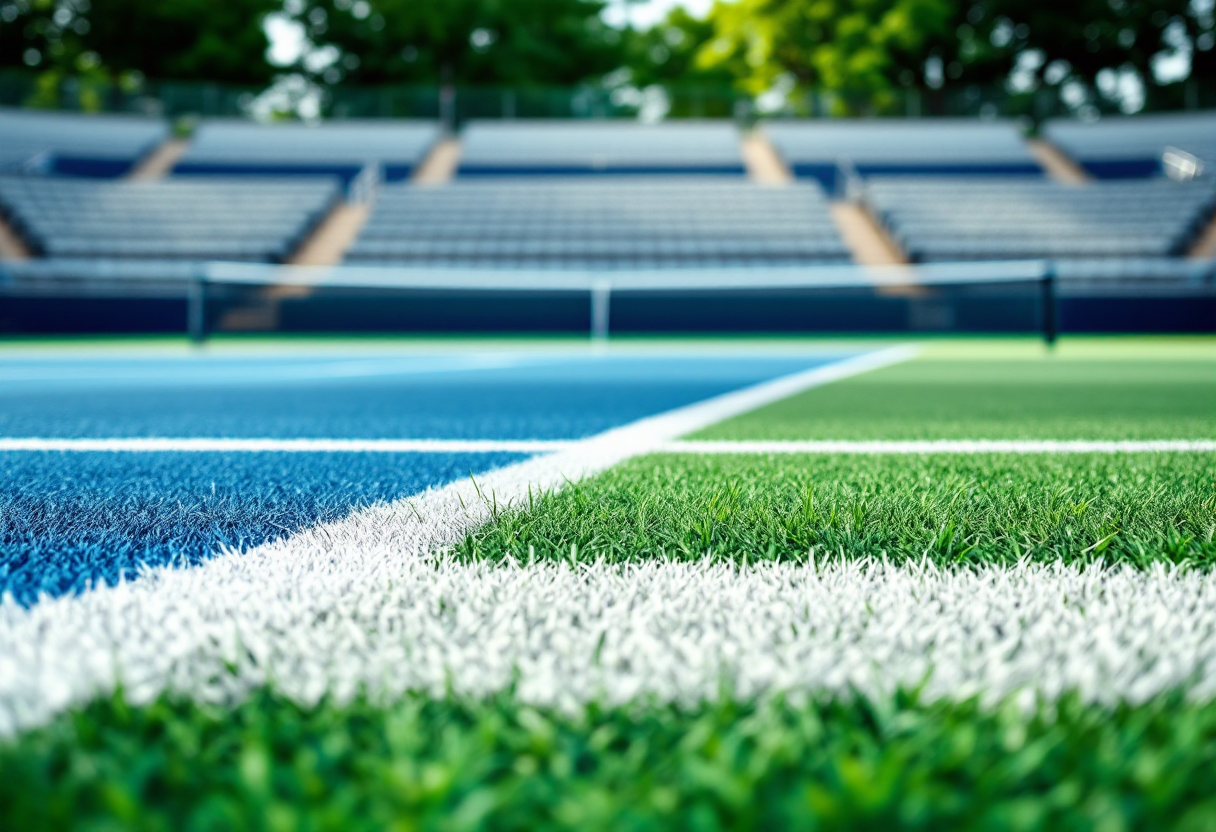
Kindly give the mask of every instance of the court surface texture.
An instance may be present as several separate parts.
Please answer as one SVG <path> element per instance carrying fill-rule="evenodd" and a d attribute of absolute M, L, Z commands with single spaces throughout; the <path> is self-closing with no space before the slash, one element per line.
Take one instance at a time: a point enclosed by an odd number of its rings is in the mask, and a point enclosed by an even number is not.
<path fill-rule="evenodd" d="M 1216 344 L 1209 339 L 1069 339 L 1052 352 L 1029 340 L 917 342 L 636 342 L 598 348 L 570 343 L 226 343 L 193 352 L 177 346 L 0 345 L 0 828 L 186 829 L 890 828 L 1029 829 L 1206 829 L 1216 827 L 1216 572 Z"/>
<path fill-rule="evenodd" d="M 379 355 L 374 353 L 241 356 L 7 358 L 0 367 L 0 451 L 6 484 L 0 588 L 28 606 L 41 595 L 56 596 L 136 574 L 143 566 L 198 563 L 226 546 L 240 549 L 347 515 L 354 509 L 410 496 L 461 478 L 475 477 L 531 455 L 700 400 L 847 357 L 830 355 L 599 355 L 584 353 L 515 354 Z M 457 440 L 400 447 L 392 439 Z"/>

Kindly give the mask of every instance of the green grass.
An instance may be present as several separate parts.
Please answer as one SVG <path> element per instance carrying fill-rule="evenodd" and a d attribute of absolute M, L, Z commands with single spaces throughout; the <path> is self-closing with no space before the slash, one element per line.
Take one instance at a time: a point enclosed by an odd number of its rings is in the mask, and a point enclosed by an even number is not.
<path fill-rule="evenodd" d="M 389 706 L 323 703 L 307 709 L 264 691 L 236 708 L 211 708 L 168 697 L 137 708 L 116 695 L 0 747 L 0 828 L 18 830 L 414 830 L 680 829 L 953 830 L 1211 830 L 1216 823 L 1211 773 L 1216 769 L 1216 704 L 1190 704 L 1176 697 L 1107 710 L 1066 697 L 1051 709 L 982 708 L 973 702 L 925 704 L 908 693 L 883 702 L 839 699 L 797 704 L 779 700 L 742 704 L 726 701 L 684 709 L 656 704 L 590 709 L 570 715 L 522 706 L 507 694 L 488 701 L 405 697 Z"/>
<path fill-rule="evenodd" d="M 870 440 L 875 439 L 1158 439 L 1216 438 L 1216 360 L 1203 353 L 1166 359 L 1108 359 L 1084 352 L 1077 358 L 1052 357 L 973 360 L 955 357 L 926 357 L 811 390 L 704 430 L 693 438 L 723 440 L 754 439 L 781 440 L 812 439 Z"/>
<path fill-rule="evenodd" d="M 887 556 L 897 561 L 928 556 L 941 563 L 1014 562 L 1021 558 L 1068 562 L 1093 560 L 1141 565 L 1162 560 L 1208 566 L 1216 562 L 1216 456 L 1209 454 L 1129 454 L 1003 455 L 832 455 L 719 456 L 661 455 L 635 459 L 596 477 L 539 497 L 532 506 L 504 512 L 495 522 L 467 537 L 457 552 L 465 558 L 568 559 L 573 547 L 579 559 L 620 561 L 659 558 L 803 559 L 814 548 L 817 557 Z"/>

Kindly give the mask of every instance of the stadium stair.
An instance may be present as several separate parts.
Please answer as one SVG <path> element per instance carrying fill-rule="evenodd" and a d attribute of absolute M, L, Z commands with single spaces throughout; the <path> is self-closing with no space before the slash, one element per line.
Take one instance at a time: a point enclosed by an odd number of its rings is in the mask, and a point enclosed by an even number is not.
<path fill-rule="evenodd" d="M 740 142 L 740 149 L 749 178 L 758 184 L 771 185 L 788 185 L 794 181 L 793 175 L 765 135 L 756 130 L 751 134 L 743 136 Z"/>
<path fill-rule="evenodd" d="M 177 163 L 185 154 L 189 146 L 189 141 L 184 139 L 170 139 L 161 144 L 133 167 L 127 178 L 133 180 L 153 180 L 163 178 L 169 174 Z"/>
<path fill-rule="evenodd" d="M 460 162 L 461 148 L 459 140 L 455 138 L 446 138 L 437 142 L 414 173 L 412 180 L 414 184 L 432 186 L 446 184 L 454 178 Z"/>
<path fill-rule="evenodd" d="M 1206 228 L 1198 236 L 1187 255 L 1193 259 L 1199 259 L 1216 258 L 1216 216 L 1212 216 Z"/>
<path fill-rule="evenodd" d="M 0 216 L 0 260 L 27 260 L 31 255 L 30 250 L 23 239 L 16 233 L 3 216 Z"/>
<path fill-rule="evenodd" d="M 347 250 L 353 243 L 370 216 L 371 206 L 366 203 L 342 203 L 334 208 L 326 218 L 321 221 L 308 238 L 304 240 L 296 252 L 288 261 L 291 265 L 312 266 L 326 266 L 340 263 Z"/>
<path fill-rule="evenodd" d="M 855 262 L 860 265 L 880 266 L 908 264 L 908 258 L 863 205 L 839 201 L 832 203 L 830 210 L 841 237 L 850 251 Z"/>
<path fill-rule="evenodd" d="M 355 241 L 371 213 L 371 204 L 344 202 L 335 206 L 325 218 L 321 220 L 288 261 L 291 266 L 330 266 L 340 264 L 346 252 Z M 216 330 L 230 332 L 273 331 L 279 327 L 281 301 L 287 298 L 305 298 L 312 294 L 311 288 L 300 286 L 281 286 L 264 289 L 249 303 L 227 310 L 217 323 Z"/>
<path fill-rule="evenodd" d="M 1052 143 L 1043 139 L 1029 139 L 1026 144 L 1032 154 L 1047 173 L 1051 179 L 1062 184 L 1071 185 L 1083 185 L 1091 180 L 1089 174 Z"/>

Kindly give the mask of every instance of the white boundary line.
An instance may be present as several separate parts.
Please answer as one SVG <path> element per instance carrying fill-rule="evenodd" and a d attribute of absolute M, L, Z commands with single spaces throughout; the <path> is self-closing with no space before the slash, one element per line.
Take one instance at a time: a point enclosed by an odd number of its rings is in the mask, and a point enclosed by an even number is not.
<path fill-rule="evenodd" d="M 380 451 L 411 452 L 510 452 L 537 453 L 559 451 L 548 458 L 523 462 L 489 474 L 484 481 L 494 487 L 501 500 L 527 497 L 529 486 L 550 488 L 608 467 L 635 455 L 649 452 L 671 440 L 808 389 L 910 359 L 917 353 L 913 347 L 899 346 L 857 356 L 734 391 L 623 426 L 586 439 L 569 442 L 421 440 L 183 439 L 164 438 L 134 439 L 80 439 L 0 438 L 0 451 Z M 462 500 L 476 502 L 480 494 L 459 491 L 472 484 L 459 483 L 434 493 L 456 488 Z"/>
<path fill-rule="evenodd" d="M 522 505 L 539 491 L 556 489 L 696 430 L 804 390 L 910 359 L 916 354 L 912 347 L 896 347 L 811 369 L 689 405 L 576 442 L 563 451 L 533 458 L 394 503 L 381 503 L 244 552 L 226 551 L 193 568 L 165 566 L 141 570 L 138 579 L 94 588 L 79 595 L 44 598 L 27 610 L 9 596 L 0 597 L 0 737 L 42 724 L 64 710 L 98 695 L 109 695 L 120 682 L 133 702 L 147 702 L 166 689 L 210 699 L 231 699 L 274 678 L 305 697 L 322 694 L 343 681 L 336 665 L 361 653 L 375 627 L 361 635 L 359 612 L 393 597 L 394 587 L 434 582 L 443 561 L 434 558 L 509 505 Z M 306 668 L 289 656 L 298 648 L 322 664 Z M 376 668 L 405 667 L 398 658 Z M 363 647 L 340 642 L 351 637 Z"/>
<path fill-rule="evenodd" d="M 1028 454 L 1094 453 L 1099 454 L 1173 452 L 1216 452 L 1216 440 L 1126 440 L 1104 441 L 1076 440 L 949 440 L 903 441 L 699 441 L 677 440 L 663 444 L 658 450 L 667 453 L 710 455 L 729 454 L 993 454 L 1001 453 Z"/>
<path fill-rule="evenodd" d="M 300 703 L 414 691 L 484 695 L 514 685 L 522 702 L 574 708 L 588 701 L 629 702 L 640 696 L 694 703 L 719 694 L 727 677 L 741 698 L 774 690 L 883 693 L 897 686 L 924 686 L 926 698 L 1023 693 L 1052 697 L 1076 689 L 1087 699 L 1140 701 L 1186 684 L 1201 698 L 1216 691 L 1216 582 L 1207 574 L 1156 565 L 1147 570 L 1036 564 L 956 570 L 875 560 L 794 564 L 655 561 L 634 565 L 460 562 L 441 553 L 505 505 L 672 443 L 679 436 L 809 388 L 910 358 L 912 350 L 894 349 L 811 370 L 652 417 L 505 468 L 390 504 L 381 504 L 245 552 L 226 552 L 194 568 L 147 568 L 136 579 L 23 607 L 0 597 L 0 738 L 44 723 L 55 715 L 123 684 L 128 701 L 141 705 L 168 691 L 206 702 L 231 703 L 268 683 Z"/>

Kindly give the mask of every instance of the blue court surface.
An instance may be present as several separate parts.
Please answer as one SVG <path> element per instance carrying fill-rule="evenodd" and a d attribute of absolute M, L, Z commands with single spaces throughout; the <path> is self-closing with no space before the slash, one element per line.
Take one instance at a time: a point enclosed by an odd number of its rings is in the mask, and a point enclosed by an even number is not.
<path fill-rule="evenodd" d="M 367 353 L 178 356 L 0 355 L 0 438 L 220 438 L 573 440 L 727 392 L 845 358 L 845 354 L 628 354 L 550 353 L 371 354 Z M 23 605 L 136 575 L 141 565 L 195 565 L 225 547 L 242 549 L 342 516 L 371 503 L 393 500 L 521 460 L 524 455 L 505 453 L 80 452 L 0 451 L 0 589 Z"/>

